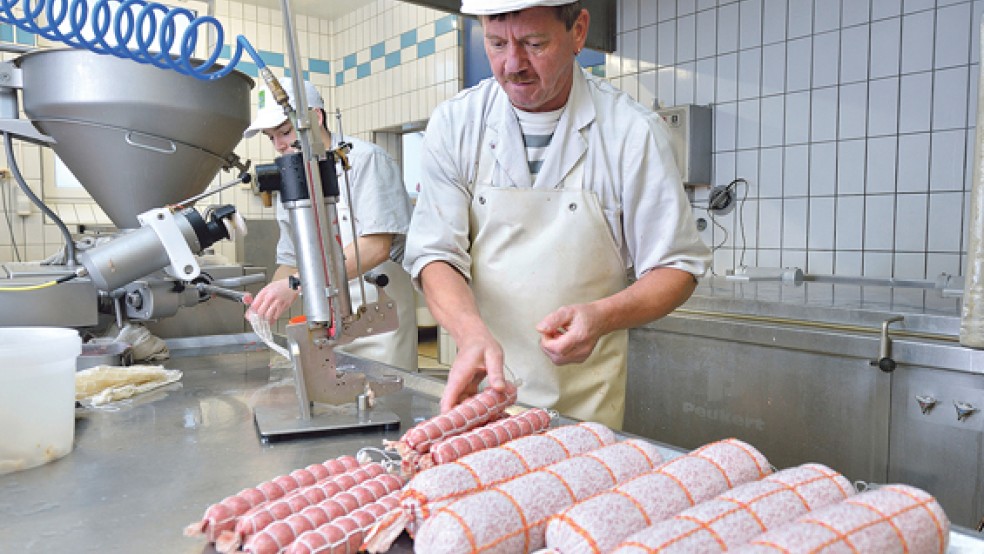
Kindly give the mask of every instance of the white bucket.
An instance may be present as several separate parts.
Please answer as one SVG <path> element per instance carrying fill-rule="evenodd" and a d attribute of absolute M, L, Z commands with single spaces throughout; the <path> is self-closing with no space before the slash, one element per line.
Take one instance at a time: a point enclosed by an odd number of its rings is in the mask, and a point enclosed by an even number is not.
<path fill-rule="evenodd" d="M 75 421 L 74 417 L 76 360 L 81 350 L 81 339 L 74 329 L 38 327 L 0 327 L 0 475 L 41 465 L 68 454 L 73 448 Z"/>

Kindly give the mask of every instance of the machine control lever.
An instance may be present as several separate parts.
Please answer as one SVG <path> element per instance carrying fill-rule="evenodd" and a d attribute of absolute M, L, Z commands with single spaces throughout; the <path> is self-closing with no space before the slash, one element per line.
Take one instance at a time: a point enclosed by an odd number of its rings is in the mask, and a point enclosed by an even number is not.
<path fill-rule="evenodd" d="M 870 361 L 870 365 L 877 367 L 882 371 L 888 373 L 892 372 L 896 369 L 897 365 L 895 361 L 891 356 L 892 341 L 889 332 L 889 326 L 895 322 L 899 322 L 904 320 L 904 316 L 893 316 L 882 322 L 880 338 L 879 353 L 878 359 Z"/>
<path fill-rule="evenodd" d="M 929 395 L 917 395 L 915 398 L 920 407 L 922 414 L 928 414 L 935 406 L 938 402 L 937 399 Z"/>
<path fill-rule="evenodd" d="M 980 409 L 968 403 L 960 401 L 954 401 L 954 405 L 957 413 L 957 421 L 963 421 L 965 420 L 975 413 Z"/>

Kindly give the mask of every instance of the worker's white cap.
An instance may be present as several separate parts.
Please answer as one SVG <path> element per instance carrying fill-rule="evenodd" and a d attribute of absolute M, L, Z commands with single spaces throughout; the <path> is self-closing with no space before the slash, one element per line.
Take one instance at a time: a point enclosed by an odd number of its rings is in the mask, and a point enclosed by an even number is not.
<path fill-rule="evenodd" d="M 461 13 L 473 15 L 493 15 L 507 13 L 535 7 L 539 7 L 560 6 L 573 3 L 575 0 L 462 0 Z"/>
<path fill-rule="evenodd" d="M 277 104 L 271 92 L 264 86 L 258 91 L 258 108 L 257 115 L 250 126 L 243 133 L 243 138 L 250 138 L 265 129 L 277 128 L 288 119 L 281 106 Z M 304 81 L 306 100 L 310 109 L 318 108 L 324 109 L 325 104 L 322 96 L 311 82 Z M 291 80 L 286 79 L 280 81 L 289 98 L 291 105 L 297 109 L 293 92 L 293 84 Z"/>

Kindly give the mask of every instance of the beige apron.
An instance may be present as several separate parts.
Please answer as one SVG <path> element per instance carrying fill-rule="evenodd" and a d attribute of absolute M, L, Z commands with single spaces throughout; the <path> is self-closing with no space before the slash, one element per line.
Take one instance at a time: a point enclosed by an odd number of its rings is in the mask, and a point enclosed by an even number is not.
<path fill-rule="evenodd" d="M 373 269 L 373 272 L 386 274 L 389 278 L 389 284 L 383 289 L 396 302 L 399 327 L 394 331 L 360 338 L 337 349 L 348 354 L 380 362 L 411 371 L 417 371 L 417 345 L 416 300 L 410 278 L 402 266 L 389 259 Z M 353 239 L 350 220 L 351 216 L 347 202 L 338 202 L 337 207 L 338 218 L 343 244 L 349 244 Z M 349 289 L 354 310 L 363 303 L 358 279 L 350 279 Z M 365 303 L 372 303 L 377 300 L 376 287 L 366 282 L 365 289 L 366 296 Z"/>
<path fill-rule="evenodd" d="M 474 270 L 471 283 L 482 317 L 503 348 L 507 366 L 523 382 L 519 392 L 519 402 L 554 410 L 577 419 L 599 422 L 619 430 L 623 422 L 626 375 L 627 331 L 617 331 L 600 338 L 592 355 L 583 363 L 557 366 L 541 351 L 536 324 L 562 305 L 591 302 L 626 288 L 625 268 L 597 197 L 593 192 L 583 190 L 583 156 L 563 180 L 563 188 L 549 189 L 492 187 L 491 178 L 495 152 L 487 141 L 480 156 L 471 207 L 471 252 Z M 509 162 L 523 163 L 525 158 Z"/>

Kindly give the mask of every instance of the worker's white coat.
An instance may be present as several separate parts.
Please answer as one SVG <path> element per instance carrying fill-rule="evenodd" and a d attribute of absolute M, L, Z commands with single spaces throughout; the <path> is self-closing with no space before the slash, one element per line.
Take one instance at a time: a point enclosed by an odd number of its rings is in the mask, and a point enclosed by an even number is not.
<path fill-rule="evenodd" d="M 535 325 L 550 312 L 565 304 L 587 302 L 610 294 L 627 285 L 625 271 L 634 267 L 636 277 L 653 268 L 677 268 L 699 276 L 704 273 L 710 254 L 699 238 L 662 119 L 604 81 L 575 68 L 572 94 L 555 132 L 536 182 L 531 184 L 521 130 L 507 95 L 494 80 L 486 80 L 438 107 L 426 131 L 421 189 L 408 240 L 404 264 L 415 280 L 428 263 L 445 260 L 471 281 L 484 319 L 505 349 L 506 362 L 516 374 L 532 376 L 520 390 L 520 400 L 619 427 L 622 417 L 625 375 L 625 336 L 615 332 L 610 340 L 619 342 L 616 349 L 601 344 L 585 365 L 556 367 L 539 350 Z M 485 186 L 516 192 L 506 204 L 563 203 L 549 215 L 504 209 L 483 210 L 492 196 L 482 199 Z M 568 214 L 584 215 L 593 210 L 604 224 L 589 232 L 600 235 L 589 241 L 574 221 L 561 219 Z M 494 282 L 504 288 L 493 302 L 486 298 L 485 287 Z M 483 229 L 501 236 L 483 245 Z M 614 375 L 606 367 L 616 356 L 620 367 Z M 540 380 L 554 390 L 538 393 Z M 572 225 L 570 233 L 555 231 L 566 224 Z M 586 399 L 592 394 L 604 397 L 599 403 Z M 579 197 L 552 195 L 559 190 Z M 607 253 L 614 253 L 617 262 L 611 264 Z M 579 272 L 586 284 L 576 286 Z M 572 403 L 561 397 L 574 394 Z"/>

